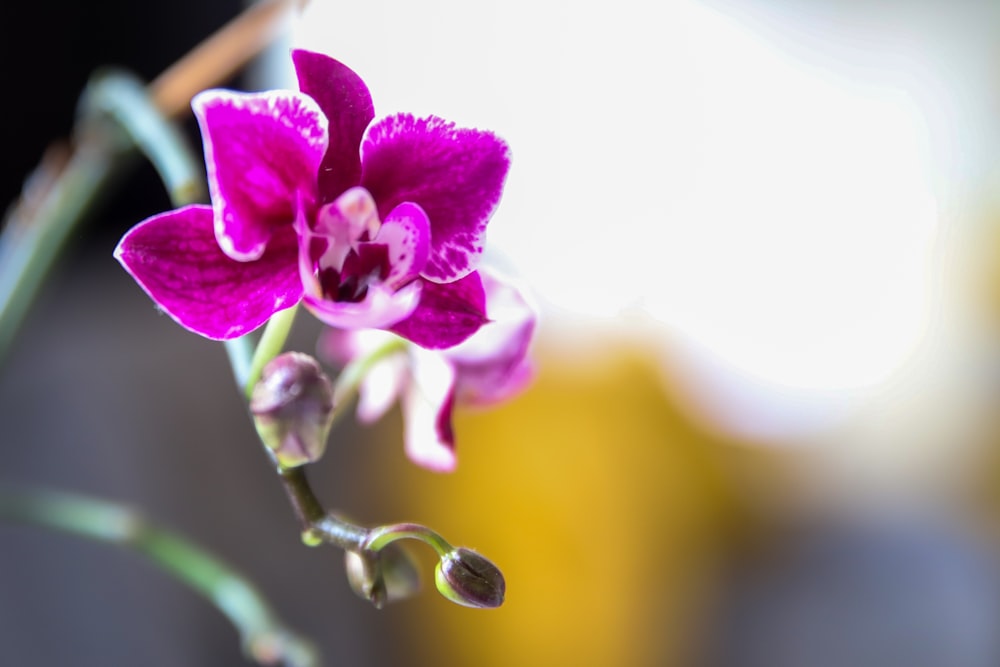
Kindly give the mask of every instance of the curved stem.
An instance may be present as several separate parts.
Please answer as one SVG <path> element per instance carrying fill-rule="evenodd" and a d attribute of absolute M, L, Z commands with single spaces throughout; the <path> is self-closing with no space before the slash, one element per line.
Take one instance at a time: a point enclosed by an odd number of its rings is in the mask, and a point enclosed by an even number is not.
<path fill-rule="evenodd" d="M 121 137 L 115 138 L 115 129 L 104 127 L 87 134 L 70 157 L 49 152 L 39 169 L 33 174 L 22 200 L 22 204 L 11 211 L 0 239 L 0 358 L 6 353 L 38 289 L 70 233 L 110 180 L 122 153 Z"/>
<path fill-rule="evenodd" d="M 105 192 L 114 172 L 129 148 L 119 127 L 88 127 L 76 137 L 77 148 L 72 152 L 59 143 L 46 152 L 40 165 L 29 178 L 24 193 L 7 216 L 0 239 L 0 358 L 7 351 L 32 300 L 65 240 L 101 192 Z M 175 117 L 187 110 L 191 98 L 199 91 L 225 80 L 263 49 L 283 28 L 284 18 L 306 3 L 302 0 L 266 0 L 253 5 L 204 41 L 150 84 L 149 89 L 153 106 L 168 117 Z"/>
<path fill-rule="evenodd" d="M 205 200 L 207 195 L 203 176 L 204 167 L 190 148 L 180 129 L 166 118 L 153 103 L 143 83 L 136 77 L 124 71 L 109 69 L 100 72 L 91 79 L 80 101 L 81 114 L 84 119 L 105 113 L 114 119 L 125 131 L 132 142 L 152 163 L 168 191 L 174 205 L 178 206 Z"/>
<path fill-rule="evenodd" d="M 376 527 L 369 532 L 364 548 L 374 551 L 379 551 L 394 542 L 404 539 L 414 539 L 425 543 L 433 548 L 440 558 L 455 549 L 440 534 L 420 524 L 408 523 L 402 523 Z"/>
<path fill-rule="evenodd" d="M 304 543 L 310 546 L 317 546 L 324 542 L 334 544 L 344 549 L 353 550 L 360 549 L 369 535 L 366 529 L 347 522 L 327 512 L 322 505 L 312 489 L 302 467 L 280 468 L 279 473 L 284 488 L 302 528 L 302 538 Z"/>
<path fill-rule="evenodd" d="M 0 486 L 0 517 L 42 526 L 129 548 L 143 554 L 159 567 L 203 596 L 231 621 L 240 635 L 245 650 L 258 664 L 271 664 L 280 659 L 289 665 L 309 667 L 319 664 L 314 647 L 282 624 L 263 597 L 248 580 L 227 563 L 183 537 L 150 522 L 137 512 L 119 504 L 78 495 L 35 489 L 16 489 Z"/>
<path fill-rule="evenodd" d="M 157 107 L 167 116 L 176 116 L 188 111 L 190 100 L 194 94 L 229 79 L 287 28 L 287 19 L 307 5 L 307 0 L 261 0 L 251 4 L 236 17 L 165 70 L 149 84 L 150 95 Z"/>

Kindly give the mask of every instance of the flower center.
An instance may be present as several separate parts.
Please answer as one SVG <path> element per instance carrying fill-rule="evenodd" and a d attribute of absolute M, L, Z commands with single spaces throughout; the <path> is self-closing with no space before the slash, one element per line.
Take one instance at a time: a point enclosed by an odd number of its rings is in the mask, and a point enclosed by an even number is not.
<path fill-rule="evenodd" d="M 349 250 L 339 271 L 332 267 L 322 268 L 319 272 L 320 285 L 324 296 L 330 300 L 342 302 L 361 302 L 367 294 L 369 285 L 384 281 L 390 272 L 388 246 L 380 243 L 363 242 L 358 245 L 357 250 Z"/>

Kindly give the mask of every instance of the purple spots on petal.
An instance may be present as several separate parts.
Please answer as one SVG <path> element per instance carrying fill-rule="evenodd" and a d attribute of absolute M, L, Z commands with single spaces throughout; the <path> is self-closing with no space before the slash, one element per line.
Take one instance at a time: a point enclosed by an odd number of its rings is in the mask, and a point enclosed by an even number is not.
<path fill-rule="evenodd" d="M 461 277 L 471 271 L 479 254 L 488 221 L 499 202 L 509 166 L 509 152 L 506 144 L 492 133 L 462 128 L 436 117 L 418 119 L 408 114 L 399 114 L 382 119 L 370 127 L 362 144 L 362 183 L 373 195 L 383 216 L 403 202 L 413 202 L 422 208 L 430 222 L 431 234 L 430 258 L 420 275 L 436 282 L 447 282 Z"/>
<path fill-rule="evenodd" d="M 397 289 L 418 277 L 426 264 L 430 250 L 430 225 L 422 208 L 411 202 L 405 202 L 392 210 L 379 230 L 376 238 L 379 242 L 388 244 L 391 267 L 391 271 L 387 279 L 388 284 Z"/>

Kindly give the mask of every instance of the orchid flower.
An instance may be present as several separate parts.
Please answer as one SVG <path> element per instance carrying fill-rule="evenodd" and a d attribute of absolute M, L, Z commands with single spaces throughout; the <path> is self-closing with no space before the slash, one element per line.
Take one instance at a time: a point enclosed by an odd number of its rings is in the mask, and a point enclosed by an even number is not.
<path fill-rule="evenodd" d="M 380 357 L 361 381 L 357 414 L 360 421 L 370 423 L 380 418 L 398 398 L 401 402 L 405 425 L 405 445 L 408 456 L 416 463 L 432 470 L 443 472 L 454 470 L 456 464 L 452 412 L 456 404 L 483 406 L 495 404 L 512 397 L 525 388 L 534 373 L 527 354 L 536 324 L 535 312 L 518 289 L 490 272 L 482 271 L 489 322 L 461 344 L 443 350 L 428 350 L 416 345 L 399 345 L 393 353 Z M 374 330 L 329 330 L 320 341 L 320 354 L 334 362 L 343 363 L 389 349 L 399 340 L 390 332 Z"/>
<path fill-rule="evenodd" d="M 500 199 L 509 164 L 508 147 L 490 132 L 459 128 L 437 117 L 419 118 L 400 113 L 376 121 L 369 91 L 358 75 L 341 63 L 321 54 L 297 50 L 292 55 L 301 91 L 276 90 L 254 94 L 208 89 L 191 100 L 203 138 L 211 205 L 191 205 L 151 217 L 130 230 L 119 243 L 114 255 L 160 308 L 186 328 L 212 339 L 234 339 L 260 326 L 276 312 L 301 302 L 323 322 L 335 327 L 387 329 L 429 349 L 451 347 L 468 337 L 486 322 L 483 284 L 475 266 L 483 249 L 486 226 Z"/>

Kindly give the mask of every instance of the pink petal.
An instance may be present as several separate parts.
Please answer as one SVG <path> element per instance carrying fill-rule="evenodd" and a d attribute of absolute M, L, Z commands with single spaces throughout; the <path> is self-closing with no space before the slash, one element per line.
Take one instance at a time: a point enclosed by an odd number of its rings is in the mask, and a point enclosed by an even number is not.
<path fill-rule="evenodd" d="M 362 145 L 362 169 L 361 184 L 373 194 L 384 220 L 387 213 L 403 202 L 414 202 L 422 207 L 429 219 L 432 231 L 430 257 L 422 276 L 436 282 L 449 282 L 469 274 L 482 252 L 486 226 L 500 199 L 510 160 L 507 145 L 493 134 L 477 130 L 456 128 L 453 124 L 436 117 L 417 119 L 407 113 L 384 118 L 369 128 Z"/>
<path fill-rule="evenodd" d="M 486 295 L 488 322 L 466 341 L 443 352 L 458 370 L 457 392 L 460 402 L 481 405 L 490 404 L 507 399 L 523 390 L 533 377 L 533 368 L 528 359 L 528 351 L 537 323 L 536 311 L 517 288 L 491 272 L 480 270 Z"/>
<path fill-rule="evenodd" d="M 387 244 L 389 257 L 390 271 L 385 281 L 390 287 L 399 288 L 419 276 L 426 264 L 428 258 L 430 245 L 430 228 L 426 214 L 418 205 L 407 202 L 394 208 L 388 215 L 375 237 L 375 242 Z"/>
<path fill-rule="evenodd" d="M 301 50 L 294 50 L 292 56 L 301 91 L 312 97 L 319 105 L 329 122 L 330 143 L 320 167 L 318 185 L 322 203 L 332 201 L 348 188 L 360 183 L 361 165 L 359 146 L 364 132 L 374 116 L 374 109 L 369 91 L 359 76 L 345 65 L 322 54 Z"/>
<path fill-rule="evenodd" d="M 425 348 L 440 349 L 454 346 L 468 338 L 487 322 L 485 311 L 486 306 L 482 280 L 476 271 L 455 282 L 440 284 L 423 281 L 423 289 L 419 304 L 410 316 L 390 327 L 391 331 Z"/>
<path fill-rule="evenodd" d="M 115 251 L 115 256 L 158 306 L 185 328 L 212 339 L 232 339 L 253 330 L 268 320 L 276 312 L 294 305 L 300 300 L 302 289 L 296 265 L 297 241 L 290 227 L 276 232 L 261 259 L 250 262 L 238 262 L 226 256 L 219 247 L 213 229 L 213 209 L 207 206 L 193 205 L 151 217 L 131 229 L 121 240 Z"/>
<path fill-rule="evenodd" d="M 395 351 L 380 358 L 371 368 L 361 382 L 357 411 L 358 419 L 365 423 L 371 423 L 383 416 L 401 394 L 410 377 L 409 370 L 409 357 L 405 349 L 401 347 Z M 391 333 L 378 329 L 349 330 L 330 328 L 324 331 L 318 342 L 318 350 L 321 358 L 338 365 L 343 366 L 359 358 L 368 356 L 394 342 L 399 342 L 399 338 Z"/>
<path fill-rule="evenodd" d="M 374 423 L 383 416 L 401 395 L 408 379 L 408 357 L 403 349 L 376 362 L 369 370 L 362 383 L 356 413 L 359 421 L 363 423 Z"/>
<path fill-rule="evenodd" d="M 406 451 L 410 459 L 419 465 L 438 472 L 449 472 L 455 469 L 454 436 L 452 425 L 455 373 L 454 369 L 441 354 L 413 348 L 411 352 L 411 383 L 404 393 L 402 404 L 405 431 L 404 436 Z"/>
<path fill-rule="evenodd" d="M 305 293 L 303 300 L 304 305 L 321 321 L 331 326 L 345 329 L 386 328 L 408 317 L 419 305 L 422 285 L 422 281 L 416 281 L 399 290 L 391 290 L 380 284 L 369 285 L 365 298 L 357 302 L 329 300 L 311 293 Z"/>
<path fill-rule="evenodd" d="M 202 131 L 209 187 L 215 212 L 215 233 L 224 252 L 234 259 L 245 261 L 260 258 L 276 227 L 293 223 L 295 205 L 301 199 L 310 205 L 315 201 L 317 172 L 327 146 L 327 121 L 319 107 L 310 96 L 290 91 L 277 91 L 249 94 L 210 89 L 195 96 L 192 105 Z"/>
<path fill-rule="evenodd" d="M 375 330 L 348 330 L 333 328 L 328 328 L 323 330 L 317 344 L 318 351 L 321 358 L 334 364 L 344 366 L 356 358 L 370 354 L 379 346 L 381 341 L 375 339 L 374 334 L 378 334 L 378 338 L 394 336 L 387 332 Z"/>

